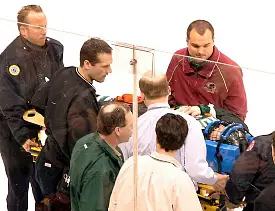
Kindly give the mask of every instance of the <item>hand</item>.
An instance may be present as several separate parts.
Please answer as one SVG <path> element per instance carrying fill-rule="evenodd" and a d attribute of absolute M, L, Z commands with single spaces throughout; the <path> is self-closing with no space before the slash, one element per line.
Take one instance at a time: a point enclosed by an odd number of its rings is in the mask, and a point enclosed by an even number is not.
<path fill-rule="evenodd" d="M 226 185 L 228 180 L 229 180 L 229 175 L 224 175 L 217 173 L 214 174 L 218 177 L 216 178 L 218 178 L 216 183 L 213 186 L 216 191 L 220 191 L 220 192 L 224 191 Z"/>
<path fill-rule="evenodd" d="M 33 147 L 38 147 L 39 145 L 38 144 L 34 142 L 29 139 L 23 144 L 22 148 L 23 147 L 24 148 L 26 152 L 30 152 L 31 148 L 31 147 L 35 146 Z"/>
<path fill-rule="evenodd" d="M 227 210 L 229 211 L 229 209 L 232 210 L 233 210 L 237 208 L 241 206 L 239 205 L 237 205 L 232 203 L 227 200 L 225 200 L 225 205 L 228 209 Z"/>
<path fill-rule="evenodd" d="M 180 106 L 177 110 L 177 111 L 182 112 L 184 113 L 189 111 L 191 107 L 192 106 Z"/>
<path fill-rule="evenodd" d="M 201 111 L 199 107 L 197 106 L 183 106 L 178 109 L 179 111 L 192 116 L 197 116 L 201 115 Z"/>

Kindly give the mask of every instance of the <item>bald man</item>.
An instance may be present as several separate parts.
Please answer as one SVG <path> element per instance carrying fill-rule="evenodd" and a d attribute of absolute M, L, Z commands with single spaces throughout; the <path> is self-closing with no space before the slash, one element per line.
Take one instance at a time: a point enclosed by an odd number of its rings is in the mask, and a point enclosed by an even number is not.
<path fill-rule="evenodd" d="M 144 98 L 144 102 L 148 109 L 147 112 L 142 115 L 138 118 L 138 147 L 139 155 L 149 155 L 156 150 L 156 136 L 155 129 L 157 121 L 164 115 L 168 113 L 172 113 L 180 115 L 187 121 L 188 127 L 188 134 L 185 143 L 177 152 L 175 157 L 186 171 L 194 182 L 212 185 L 218 190 L 223 189 L 225 186 L 228 177 L 223 175 L 217 174 L 209 167 L 206 158 L 206 144 L 202 133 L 200 124 L 192 116 L 170 109 L 168 102 L 168 97 L 170 90 L 167 79 L 165 74 L 157 73 L 153 78 L 150 70 L 139 80 L 139 86 L 141 94 Z M 125 160 L 132 156 L 133 156 L 133 139 L 131 138 L 129 142 L 119 145 L 123 153 Z"/>
<path fill-rule="evenodd" d="M 101 107 L 97 119 L 97 132 L 85 136 L 78 140 L 73 150 L 70 165 L 70 193 L 72 210 L 77 211 L 104 211 L 108 210 L 109 201 L 116 178 L 123 163 L 120 149 L 116 146 L 120 143 L 126 142 L 132 134 L 133 118 L 132 114 L 128 105 L 116 102 L 111 102 Z"/>

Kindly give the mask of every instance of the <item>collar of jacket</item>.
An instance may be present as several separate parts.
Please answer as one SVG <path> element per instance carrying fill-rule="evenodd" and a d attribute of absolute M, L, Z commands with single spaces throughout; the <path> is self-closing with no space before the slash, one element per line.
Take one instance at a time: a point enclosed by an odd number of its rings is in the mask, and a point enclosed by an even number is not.
<path fill-rule="evenodd" d="M 48 38 L 46 38 L 46 42 L 44 46 L 41 46 L 43 47 L 34 44 L 29 41 L 21 36 L 20 37 L 24 45 L 24 47 L 27 47 L 25 48 L 32 50 L 30 51 L 41 52 L 45 52 L 46 49 L 47 51 L 48 45 L 47 46 Z"/>
<path fill-rule="evenodd" d="M 208 62 L 196 73 L 204 77 L 208 78 L 212 75 L 215 63 L 212 63 Z M 188 58 L 186 57 L 185 57 L 182 62 L 184 63 L 182 64 L 184 68 L 184 73 L 188 74 L 193 73 L 195 73 L 195 71 L 191 66 Z M 219 57 L 220 53 L 216 46 L 214 46 L 213 49 L 213 53 L 209 59 L 207 60 L 215 61 L 219 61 Z M 183 54 L 187 56 L 189 55 L 188 50 L 188 48 L 185 48 L 183 52 Z"/>
<path fill-rule="evenodd" d="M 167 103 L 155 103 L 150 105 L 149 105 L 147 109 L 148 110 L 152 110 L 160 108 L 170 108 L 169 104 Z"/>
<path fill-rule="evenodd" d="M 182 167 L 180 163 L 174 158 L 171 156 L 163 154 L 156 152 L 152 152 L 150 156 L 155 159 L 160 161 L 163 162 L 171 163 L 172 164 L 178 168 L 182 169 Z"/>
<path fill-rule="evenodd" d="M 123 162 L 122 156 L 118 156 L 110 146 L 103 140 L 102 140 L 98 134 L 97 132 L 97 138 L 95 140 L 106 154 L 110 157 L 113 161 L 118 163 L 120 167 L 122 166 Z M 114 148 L 121 154 L 121 149 L 120 151 L 119 147 Z"/>

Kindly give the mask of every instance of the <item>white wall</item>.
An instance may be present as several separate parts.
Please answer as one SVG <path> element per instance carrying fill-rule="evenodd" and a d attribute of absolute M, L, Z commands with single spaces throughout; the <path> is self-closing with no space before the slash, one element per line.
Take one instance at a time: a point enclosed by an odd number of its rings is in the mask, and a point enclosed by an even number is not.
<path fill-rule="evenodd" d="M 159 49 L 170 52 L 186 46 L 185 39 L 186 28 L 190 22 L 196 19 L 207 19 L 215 26 L 215 42 L 218 48 L 237 62 L 241 66 L 273 73 L 269 74 L 257 72 L 247 69 L 243 69 L 248 101 L 248 108 L 247 123 L 255 135 L 271 132 L 274 128 L 272 119 L 275 115 L 273 111 L 274 100 L 270 97 L 275 87 L 272 82 L 275 81 L 275 71 L 273 67 L 275 43 L 272 38 L 274 31 L 273 27 L 274 14 L 269 0 L 244 2 L 236 0 L 224 1 L 213 0 L 209 1 L 200 0 L 188 1 L 179 0 L 165 1 L 149 0 L 151 1 L 116 0 L 86 1 L 82 0 L 76 1 L 67 1 L 63 0 L 55 1 L 44 1 L 10 0 L 0 7 L 0 17 L 9 19 L 16 20 L 16 14 L 22 5 L 35 3 L 42 6 L 48 18 L 48 27 L 61 30 L 87 35 L 83 36 L 50 30 L 47 34 L 59 40 L 65 45 L 65 65 L 78 65 L 79 49 L 88 36 L 97 36 L 108 40 L 125 42 Z M 106 83 L 97 85 L 102 94 L 117 95 L 132 91 L 132 81 L 129 63 L 132 53 L 128 50 L 115 48 L 115 56 L 112 75 L 107 78 Z M 15 23 L 0 21 L 1 32 L 0 51 L 4 49 L 7 44 L 14 39 L 18 32 Z M 138 53 L 138 67 L 140 74 L 151 67 L 151 53 Z M 156 53 L 156 65 L 157 71 L 165 72 L 171 57 L 171 54 Z"/>
<path fill-rule="evenodd" d="M 82 0 L 76 1 L 67 1 L 63 0 L 55 1 L 44 1 L 40 0 L 32 1 L 22 0 L 18 1 L 10 0 L 0 7 L 0 17 L 9 19 L 16 20 L 16 14 L 22 5 L 35 3 L 42 6 L 48 18 L 48 27 L 61 30 L 87 35 L 82 36 L 50 30 L 47 34 L 59 40 L 65 45 L 65 55 L 64 59 L 65 65 L 78 65 L 79 49 L 88 36 L 96 36 L 109 40 L 126 42 L 171 52 L 186 46 L 185 39 L 186 28 L 190 22 L 196 19 L 207 19 L 215 26 L 215 42 L 218 48 L 242 66 L 269 72 L 274 74 L 262 73 L 247 69 L 243 69 L 248 101 L 248 109 L 247 122 L 253 134 L 257 135 L 271 132 L 274 128 L 272 119 L 275 115 L 273 111 L 274 100 L 270 97 L 275 87 L 272 83 L 275 79 L 273 65 L 273 54 L 275 47 L 275 43 L 272 38 L 274 31 L 273 27 L 274 14 L 269 0 L 244 2 L 236 0 L 224 1 L 213 0 L 209 1 L 200 0 L 186 1 L 181 0 L 165 1 L 149 0 L 151 1 L 116 0 L 86 1 Z M 102 94 L 117 95 L 132 91 L 132 81 L 129 64 L 132 53 L 128 50 L 115 48 L 115 55 L 113 73 L 107 78 L 106 83 L 97 85 L 98 89 Z M 6 22 L 0 20 L 1 33 L 0 52 L 17 34 L 16 23 Z M 151 53 L 138 53 L 138 67 L 140 74 L 151 67 Z M 157 71 L 165 72 L 171 57 L 171 54 L 156 53 L 156 65 Z"/>

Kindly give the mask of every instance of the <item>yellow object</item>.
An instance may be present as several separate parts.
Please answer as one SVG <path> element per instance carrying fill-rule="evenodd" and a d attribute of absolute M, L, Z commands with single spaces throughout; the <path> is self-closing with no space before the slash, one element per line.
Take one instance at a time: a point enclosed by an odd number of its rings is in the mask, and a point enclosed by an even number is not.
<path fill-rule="evenodd" d="M 40 126 L 45 127 L 44 121 L 44 117 L 34 109 L 32 109 L 27 111 L 26 111 L 23 116 L 23 119 L 28 122 L 39 125 Z"/>
<path fill-rule="evenodd" d="M 209 211 L 220 211 L 221 209 L 220 208 L 216 206 L 211 205 L 207 204 L 209 203 L 201 202 L 202 210 Z"/>
<path fill-rule="evenodd" d="M 220 193 L 216 192 L 213 186 L 202 184 L 198 184 L 198 187 L 199 189 L 197 193 L 199 199 L 203 210 L 208 211 L 221 211 L 225 206 L 224 197 Z"/>

